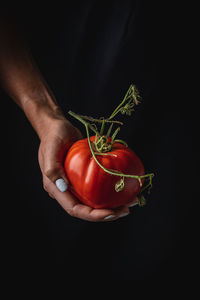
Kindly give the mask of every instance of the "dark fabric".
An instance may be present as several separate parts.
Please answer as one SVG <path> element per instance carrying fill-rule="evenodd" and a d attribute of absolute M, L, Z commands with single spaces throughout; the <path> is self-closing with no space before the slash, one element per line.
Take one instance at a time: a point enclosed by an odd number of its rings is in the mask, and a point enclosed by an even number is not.
<path fill-rule="evenodd" d="M 85 134 L 83 126 L 66 114 L 69 109 L 79 113 L 99 117 L 109 115 L 125 94 L 130 84 L 136 84 L 142 96 L 143 100 L 131 117 L 123 118 L 125 124 L 119 134 L 139 156 L 143 161 L 147 172 L 155 172 L 153 187 L 145 208 L 136 207 L 132 209 L 130 215 L 115 222 L 99 223 L 91 223 L 73 218 L 66 214 L 55 200 L 50 199 L 42 188 L 41 176 L 37 160 L 37 149 L 39 142 L 29 123 L 24 117 L 22 112 L 11 102 L 7 104 L 12 121 L 7 133 L 12 136 L 12 140 L 7 138 L 9 149 L 9 164 L 11 181 L 16 185 L 15 190 L 10 196 L 10 206 L 14 206 L 19 217 L 12 217 L 10 232 L 10 242 L 16 250 L 12 259 L 13 265 L 23 265 L 24 271 L 35 269 L 42 273 L 47 270 L 55 277 L 54 268 L 79 281 L 95 281 L 99 283 L 111 279 L 143 285 L 153 282 L 158 282 L 176 284 L 176 277 L 183 278 L 187 276 L 185 269 L 193 264 L 190 252 L 191 235 L 188 227 L 192 206 L 189 202 L 192 192 L 190 186 L 194 178 L 185 178 L 185 172 L 194 174 L 195 170 L 186 160 L 188 151 L 192 151 L 188 129 L 185 122 L 185 111 L 176 93 L 178 82 L 173 81 L 177 66 L 171 71 L 177 49 L 171 49 L 168 42 L 173 40 L 169 21 L 164 12 L 167 6 L 161 9 L 149 1 L 74 1 L 65 7 L 50 3 L 48 7 L 36 7 L 32 4 L 27 4 L 26 10 L 18 21 L 26 37 L 29 46 L 40 69 L 67 117 Z"/>

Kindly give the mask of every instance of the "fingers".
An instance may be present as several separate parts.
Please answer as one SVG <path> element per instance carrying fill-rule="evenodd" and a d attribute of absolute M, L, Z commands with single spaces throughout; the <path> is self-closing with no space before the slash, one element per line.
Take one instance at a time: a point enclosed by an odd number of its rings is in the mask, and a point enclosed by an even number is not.
<path fill-rule="evenodd" d="M 53 162 L 53 164 L 49 163 L 44 168 L 44 173 L 51 181 L 55 183 L 57 179 L 65 177 L 65 175 L 62 165 L 58 162 Z"/>
<path fill-rule="evenodd" d="M 107 216 L 113 214 L 112 210 L 103 209 L 99 209 L 98 212 L 93 212 L 93 210 L 91 207 L 81 204 L 71 193 L 67 191 L 63 192 L 60 192 L 49 178 L 44 175 L 43 174 L 44 178 L 43 179 L 45 183 L 44 182 L 45 190 L 52 196 L 54 197 L 67 213 L 74 217 L 75 217 L 89 221 L 99 221 L 103 219 Z"/>
<path fill-rule="evenodd" d="M 63 167 L 60 162 L 54 162 L 53 165 L 50 165 L 49 163 L 49 167 L 45 168 L 44 169 L 44 175 L 53 183 L 54 183 L 60 192 L 64 192 L 67 190 L 68 186 L 68 181 L 65 174 Z"/>
<path fill-rule="evenodd" d="M 49 146 L 47 142 L 43 147 L 43 151 L 39 151 L 39 159 L 40 165 L 43 175 L 44 175 L 57 186 L 58 189 L 62 192 L 66 191 L 67 189 L 68 180 L 67 180 L 64 169 L 62 164 L 64 156 L 66 149 L 64 149 L 64 145 L 63 144 L 60 140 L 55 140 L 57 141 L 50 145 Z"/>
<path fill-rule="evenodd" d="M 61 178 L 67 183 L 67 179 L 62 165 L 61 162 L 49 159 L 45 161 L 43 172 L 45 175 L 47 177 L 53 182 L 55 183 L 57 180 Z"/>
<path fill-rule="evenodd" d="M 61 192 L 60 192 L 56 186 L 47 176 L 43 175 L 43 177 L 45 189 L 49 194 L 52 198 L 55 198 L 65 211 L 73 217 L 75 217 L 88 221 L 96 222 L 105 221 L 113 221 L 121 217 L 123 217 L 129 214 L 129 210 L 128 206 L 121 207 L 117 209 L 94 209 L 90 207 L 79 202 L 69 191 Z"/>

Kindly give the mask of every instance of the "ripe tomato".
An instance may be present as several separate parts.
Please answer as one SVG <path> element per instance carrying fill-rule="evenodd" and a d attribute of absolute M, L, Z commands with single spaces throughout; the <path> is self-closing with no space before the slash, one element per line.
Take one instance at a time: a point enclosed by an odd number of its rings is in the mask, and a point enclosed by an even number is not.
<path fill-rule="evenodd" d="M 89 206 L 95 208 L 115 208 L 126 204 L 133 200 L 136 195 L 140 192 L 141 188 L 139 182 L 136 178 L 124 178 L 124 189 L 116 193 L 115 184 L 120 180 L 121 176 L 112 175 L 105 172 L 97 163 L 91 153 L 88 142 L 88 138 L 77 141 L 73 144 L 69 150 L 65 158 L 64 167 L 69 183 L 69 189 L 80 201 Z M 116 142 L 113 145 L 112 150 L 102 155 L 95 155 L 101 165 L 108 169 L 119 171 L 124 174 L 129 174 L 141 176 L 145 174 L 144 167 L 140 159 L 130 150 L 131 149 L 120 143 Z M 95 141 L 95 136 L 90 137 L 91 142 Z"/>

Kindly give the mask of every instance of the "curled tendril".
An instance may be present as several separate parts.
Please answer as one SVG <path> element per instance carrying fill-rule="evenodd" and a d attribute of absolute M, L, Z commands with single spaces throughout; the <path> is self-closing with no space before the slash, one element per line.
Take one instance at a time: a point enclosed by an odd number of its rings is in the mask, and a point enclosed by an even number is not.
<path fill-rule="evenodd" d="M 124 115 L 125 114 L 129 116 L 131 116 L 131 112 L 135 110 L 132 108 L 134 105 L 134 103 L 127 103 L 125 106 L 120 109 L 121 113 Z"/>
<path fill-rule="evenodd" d="M 141 99 L 140 94 L 139 96 L 139 91 L 137 89 L 134 85 L 132 85 L 126 99 L 128 100 L 130 98 L 129 102 L 125 104 L 125 105 L 121 107 L 119 111 L 124 115 L 125 114 L 129 116 L 131 116 L 132 111 L 134 111 L 133 107 L 136 105 L 138 105 L 140 103 L 139 99 Z"/>
<path fill-rule="evenodd" d="M 134 103 L 137 105 L 140 103 L 141 97 L 139 93 L 139 91 L 134 85 L 133 87 L 133 91 L 132 95 Z"/>

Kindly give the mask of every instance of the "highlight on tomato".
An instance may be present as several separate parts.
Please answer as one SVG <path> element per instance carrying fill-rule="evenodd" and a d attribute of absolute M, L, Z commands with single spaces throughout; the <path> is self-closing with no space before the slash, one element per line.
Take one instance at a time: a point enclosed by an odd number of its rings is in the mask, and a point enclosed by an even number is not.
<path fill-rule="evenodd" d="M 143 192 L 148 189 L 148 192 L 152 186 L 153 173 L 145 174 L 145 170 L 142 162 L 138 156 L 130 149 L 125 141 L 116 138 L 122 124 L 124 123 L 115 119 L 116 115 L 120 113 L 130 116 L 134 106 L 139 104 L 141 98 L 137 89 L 134 85 L 131 85 L 122 101 L 108 118 L 102 118 L 98 119 L 86 116 L 79 115 L 71 111 L 67 112 L 72 116 L 81 122 L 86 127 L 87 138 L 79 140 L 72 145 L 68 151 L 64 163 L 64 167 L 69 183 L 69 190 L 83 203 L 93 208 L 116 208 L 129 203 L 137 196 L 139 197 L 139 205 L 143 206 L 146 202 Z M 113 127 L 118 126 L 112 134 Z M 92 130 L 93 136 L 89 135 Z"/>

